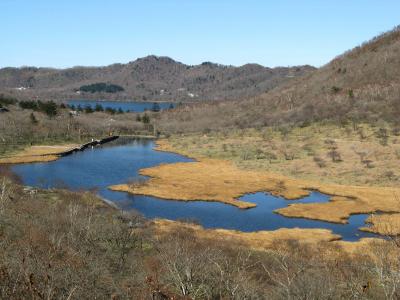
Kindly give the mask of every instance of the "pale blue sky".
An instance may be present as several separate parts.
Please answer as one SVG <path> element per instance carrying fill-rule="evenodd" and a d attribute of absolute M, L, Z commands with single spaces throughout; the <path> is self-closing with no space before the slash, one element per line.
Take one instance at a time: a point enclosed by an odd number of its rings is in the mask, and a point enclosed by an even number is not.
<path fill-rule="evenodd" d="M 168 56 L 188 64 L 199 64 L 205 60 L 225 64 L 240 65 L 250 62 L 259 63 L 266 66 L 282 66 L 308 64 L 320 66 L 350 48 L 354 47 L 378 34 L 391 29 L 400 23 L 400 0 L 279 0 L 274 1 L 262 0 L 139 0 L 0 0 L 0 67 L 30 65 L 36 66 L 67 67 L 78 65 L 106 65 L 118 62 L 125 63 L 150 54 Z"/>

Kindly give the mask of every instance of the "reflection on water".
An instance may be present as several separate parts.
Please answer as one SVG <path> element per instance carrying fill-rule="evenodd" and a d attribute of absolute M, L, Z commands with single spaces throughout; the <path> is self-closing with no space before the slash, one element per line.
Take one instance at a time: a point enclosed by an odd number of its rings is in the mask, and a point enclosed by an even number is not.
<path fill-rule="evenodd" d="M 190 202 L 163 200 L 152 197 L 116 192 L 108 190 L 108 186 L 146 177 L 139 175 L 139 170 L 164 163 L 188 162 L 193 160 L 173 153 L 154 151 L 154 141 L 146 139 L 129 140 L 125 139 L 119 139 L 114 142 L 73 154 L 53 162 L 18 165 L 12 167 L 13 171 L 20 176 L 24 184 L 34 186 L 48 188 L 61 186 L 76 190 L 83 189 L 96 189 L 99 195 L 116 203 L 121 209 L 128 210 L 135 209 L 148 218 L 185 219 L 196 220 L 206 228 L 224 228 L 245 231 L 272 230 L 284 227 L 289 228 L 327 228 L 340 235 L 346 240 L 356 240 L 360 237 L 371 236 L 371 234 L 361 232 L 357 229 L 363 226 L 367 215 L 355 215 L 350 217 L 349 224 L 344 225 L 298 218 L 287 218 L 273 212 L 277 209 L 288 205 L 289 201 L 264 193 L 256 193 L 243 196 L 241 200 L 252 202 L 258 204 L 256 208 L 245 210 L 221 203 L 200 201 Z M 308 197 L 294 201 L 298 203 L 329 202 L 329 196 L 313 191 Z"/>

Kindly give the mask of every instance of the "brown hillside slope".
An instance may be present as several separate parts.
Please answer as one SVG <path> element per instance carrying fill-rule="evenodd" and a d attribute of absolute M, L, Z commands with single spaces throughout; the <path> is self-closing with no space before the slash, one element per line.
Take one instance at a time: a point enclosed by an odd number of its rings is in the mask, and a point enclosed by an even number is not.
<path fill-rule="evenodd" d="M 391 31 L 383 34 L 360 46 L 337 57 L 328 64 L 313 72 L 297 78 L 262 95 L 245 100 L 230 103 L 204 104 L 191 108 L 184 108 L 189 112 L 183 114 L 179 111 L 164 113 L 160 119 L 160 127 L 167 131 L 173 132 L 186 131 L 204 131 L 229 127 L 237 127 L 241 128 L 294 123 L 299 124 L 317 120 L 331 119 L 337 121 L 351 120 L 356 121 L 361 120 L 375 122 L 379 120 L 399 122 L 400 108 L 400 37 L 400 26 Z"/>
<path fill-rule="evenodd" d="M 147 56 L 125 64 L 116 64 L 104 67 L 77 67 L 60 70 L 56 69 L 28 67 L 22 68 L 8 68 L 0 69 L 0 91 L 8 93 L 12 92 L 19 98 L 37 96 L 56 99 L 80 97 L 102 99 L 111 99 L 160 100 L 167 100 L 182 101 L 235 99 L 258 95 L 275 87 L 295 77 L 300 76 L 315 69 L 309 66 L 268 68 L 255 64 L 247 64 L 241 67 L 227 66 L 206 62 L 199 65 L 191 66 L 175 61 L 168 57 Z M 123 87 L 125 91 L 114 94 L 106 93 L 92 93 L 76 94 L 76 92 L 81 86 L 101 82 L 116 84 Z M 16 90 L 21 87 L 27 90 Z"/>

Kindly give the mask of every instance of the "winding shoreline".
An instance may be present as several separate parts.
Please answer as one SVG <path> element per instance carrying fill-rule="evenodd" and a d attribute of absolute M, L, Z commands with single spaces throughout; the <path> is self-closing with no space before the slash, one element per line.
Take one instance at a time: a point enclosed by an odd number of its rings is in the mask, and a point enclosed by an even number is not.
<path fill-rule="evenodd" d="M 309 194 L 313 190 L 327 194 L 334 195 L 329 202 L 325 203 L 291 204 L 274 212 L 289 217 L 299 217 L 338 223 L 346 223 L 346 217 L 340 217 L 349 211 L 340 210 L 335 211 L 330 208 L 326 209 L 326 205 L 340 206 L 347 205 L 351 208 L 361 209 L 357 206 L 363 201 L 363 194 L 369 194 L 371 188 L 350 186 L 323 185 L 288 178 L 282 175 L 265 172 L 240 170 L 232 162 L 200 158 L 196 161 L 160 165 L 155 167 L 140 170 L 140 174 L 152 177 L 144 186 L 139 186 L 131 191 L 123 190 L 127 192 L 153 196 L 160 198 L 175 200 L 166 193 L 175 192 L 176 200 L 186 201 L 204 201 L 198 193 L 202 193 L 209 196 L 208 201 L 214 201 L 234 205 L 243 209 L 248 209 L 257 206 L 253 203 L 235 200 L 242 195 L 262 191 L 268 191 L 277 196 L 282 196 L 288 199 L 296 199 Z M 285 228 L 285 230 L 265 230 L 249 233 L 233 230 L 215 229 L 215 232 L 224 232 L 228 236 L 236 236 L 233 232 L 253 240 L 261 241 L 272 234 L 277 240 L 279 235 L 281 239 L 291 239 L 302 240 L 316 233 L 315 241 L 326 241 L 324 234 L 334 236 L 331 241 L 341 238 L 330 230 L 319 228 L 308 229 L 304 228 Z M 111 207 L 119 210 L 119 207 L 110 201 L 99 196 L 99 200 Z M 141 188 L 149 188 L 155 190 L 158 194 L 138 193 Z M 187 199 L 181 198 L 182 192 L 189 191 L 192 198 Z M 315 206 L 319 206 L 331 219 L 327 220 L 325 215 L 319 215 L 319 210 Z M 281 210 L 295 208 L 293 216 Z M 230 198 L 224 202 L 217 198 L 221 196 Z M 155 149 L 161 151 L 176 152 L 169 149 Z M 203 229 L 214 233 L 214 229 Z M 325 230 L 323 235 L 319 235 L 321 230 Z M 156 172 L 165 168 L 163 173 Z M 80 146 L 72 149 L 84 149 Z M 383 190 L 384 194 L 388 192 L 387 188 Z M 304 211 L 310 214 L 303 216 Z M 368 231 L 374 232 L 375 227 Z M 349 215 L 357 213 L 350 211 Z M 182 169 L 186 172 L 179 173 Z M 185 168 L 190 168 L 188 173 Z M 150 174 L 155 170 L 156 174 Z M 156 191 L 155 187 L 161 188 Z M 269 234 L 258 234 L 265 232 Z M 170 221 L 170 225 L 175 223 Z M 277 234 L 282 232 L 286 234 Z M 368 210 L 369 207 L 363 209 Z M 365 204 L 372 205 L 367 203 L 370 199 Z"/>
<path fill-rule="evenodd" d="M 400 213 L 400 203 L 397 196 L 400 192 L 399 188 L 348 186 L 334 184 L 325 184 L 303 180 L 289 178 L 285 176 L 268 172 L 241 170 L 232 162 L 214 159 L 195 158 L 195 162 L 167 164 L 140 170 L 140 174 L 151 178 L 142 185 L 135 186 L 127 184 L 122 184 L 108 187 L 112 190 L 157 197 L 164 199 L 187 201 L 214 201 L 232 205 L 244 209 L 252 209 L 256 204 L 237 200 L 242 195 L 261 191 L 270 193 L 276 196 L 281 196 L 288 200 L 298 199 L 307 195 L 313 190 L 332 196 L 329 202 L 323 203 L 289 203 L 287 207 L 277 209 L 275 212 L 286 217 L 303 218 L 340 224 L 346 224 L 350 215 L 363 214 L 372 214 L 376 212 L 389 213 Z M 173 152 L 184 155 L 170 146 L 166 140 L 157 141 L 157 146 L 155 150 Z M 377 223 L 371 228 L 362 230 L 380 234 Z M 381 219 L 374 219 L 375 224 Z"/>

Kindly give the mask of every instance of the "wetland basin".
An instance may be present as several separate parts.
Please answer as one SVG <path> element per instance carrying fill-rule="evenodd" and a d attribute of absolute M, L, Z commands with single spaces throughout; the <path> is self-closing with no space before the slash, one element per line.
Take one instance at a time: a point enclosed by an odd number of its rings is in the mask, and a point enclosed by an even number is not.
<path fill-rule="evenodd" d="M 133 195 L 122 192 L 111 191 L 107 188 L 112 185 L 121 184 L 134 180 L 147 178 L 139 175 L 140 169 L 152 167 L 161 164 L 167 164 L 179 162 L 189 162 L 193 160 L 178 154 L 154 150 L 155 144 L 153 140 L 143 139 L 120 139 L 110 143 L 70 155 L 48 163 L 36 163 L 15 165 L 11 167 L 12 171 L 19 176 L 25 185 L 43 188 L 67 188 L 73 190 L 96 190 L 99 195 L 113 202 L 123 210 L 135 210 L 148 218 L 161 218 L 173 220 L 192 220 L 207 228 L 217 228 L 230 229 L 248 232 L 264 230 L 275 230 L 281 228 L 324 228 L 342 236 L 343 240 L 350 241 L 355 241 L 362 237 L 372 237 L 377 235 L 357 230 L 361 227 L 366 226 L 365 221 L 367 214 L 352 215 L 349 219 L 348 224 L 339 224 L 300 218 L 290 218 L 274 213 L 276 209 L 284 207 L 291 203 L 317 203 L 329 201 L 330 196 L 315 192 L 311 192 L 309 196 L 296 200 L 288 200 L 265 193 L 259 192 L 242 196 L 238 199 L 257 204 L 256 208 L 242 209 L 233 206 L 217 202 L 191 201 L 186 202 L 161 199 L 149 196 Z"/>

